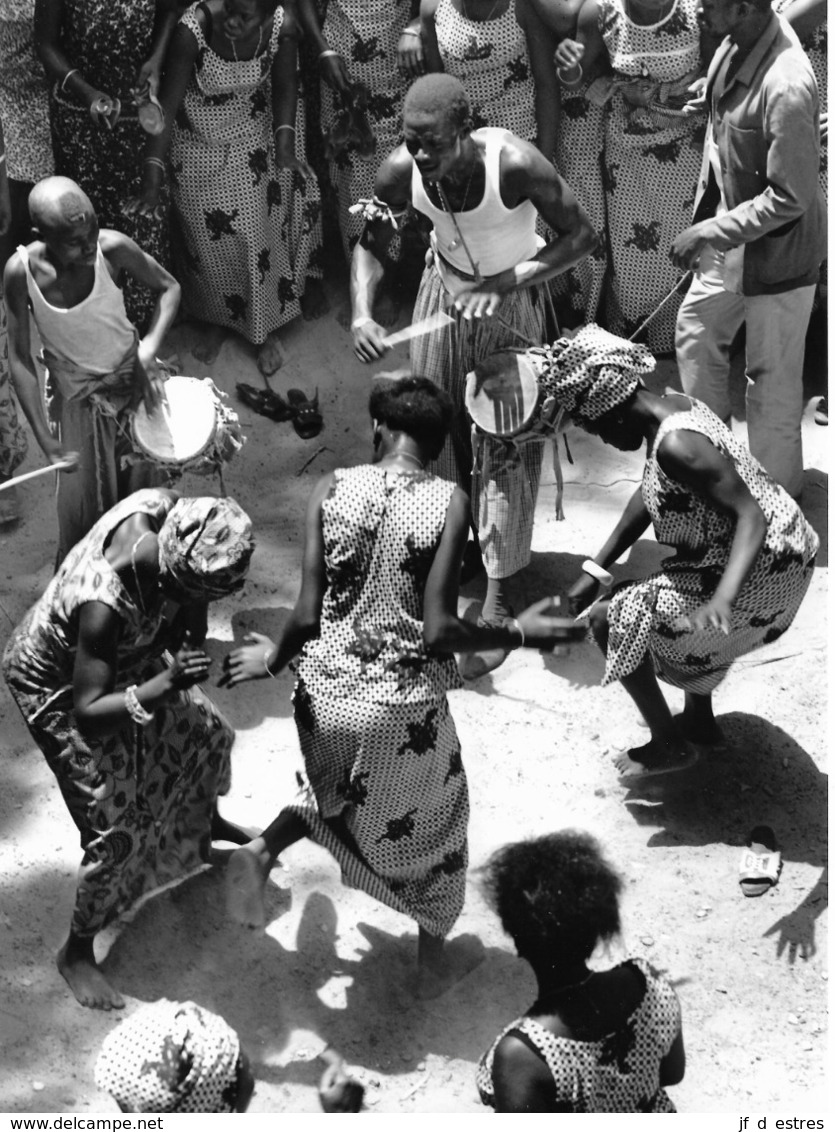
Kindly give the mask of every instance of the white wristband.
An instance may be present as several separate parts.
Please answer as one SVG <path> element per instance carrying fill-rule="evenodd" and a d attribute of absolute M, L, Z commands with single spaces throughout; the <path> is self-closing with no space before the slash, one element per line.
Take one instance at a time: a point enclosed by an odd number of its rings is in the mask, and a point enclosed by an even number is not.
<path fill-rule="evenodd" d="M 581 570 L 593 578 L 604 586 L 610 586 L 614 580 L 613 575 L 591 559 L 586 559 L 581 566 Z"/>
<path fill-rule="evenodd" d="M 365 316 L 363 317 L 358 317 L 351 322 L 351 330 L 353 331 L 359 329 L 365 325 L 374 321 L 370 316 Z"/>

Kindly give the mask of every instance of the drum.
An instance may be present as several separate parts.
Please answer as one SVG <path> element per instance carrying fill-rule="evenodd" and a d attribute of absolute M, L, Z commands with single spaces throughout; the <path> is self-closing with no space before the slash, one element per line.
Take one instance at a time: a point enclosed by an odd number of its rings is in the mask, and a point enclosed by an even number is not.
<path fill-rule="evenodd" d="M 526 439 L 543 439 L 557 430 L 560 412 L 554 398 L 543 395 L 538 380 L 542 367 L 539 356 L 528 351 L 507 349 L 496 352 L 477 364 L 474 370 L 467 374 L 464 399 L 467 411 L 476 429 L 480 432 L 494 438 L 519 442 Z"/>
<path fill-rule="evenodd" d="M 201 379 L 176 374 L 164 382 L 165 399 L 151 414 L 142 403 L 133 415 L 131 428 L 134 447 L 143 457 L 158 466 L 176 472 L 192 472 L 200 476 L 220 472 L 222 464 L 229 461 L 240 449 L 244 442 L 237 414 L 224 403 L 224 396 L 209 378 Z"/>

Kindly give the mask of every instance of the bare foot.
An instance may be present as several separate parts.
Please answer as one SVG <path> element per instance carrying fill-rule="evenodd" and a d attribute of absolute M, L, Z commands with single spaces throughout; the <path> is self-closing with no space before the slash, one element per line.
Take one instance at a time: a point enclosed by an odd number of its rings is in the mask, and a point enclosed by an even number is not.
<path fill-rule="evenodd" d="M 727 747 L 727 740 L 714 718 L 707 719 L 697 718 L 686 711 L 680 715 L 675 717 L 675 721 L 678 725 L 681 732 L 690 742 L 700 746 L 717 747 Z"/>
<path fill-rule="evenodd" d="M 482 941 L 474 935 L 469 934 L 460 936 L 444 945 L 442 955 L 437 965 L 425 963 L 419 965 L 414 995 L 419 999 L 425 1001 L 437 998 L 444 994 L 484 960 L 485 950 Z"/>
<path fill-rule="evenodd" d="M 692 745 L 683 740 L 662 744 L 652 739 L 648 744 L 619 753 L 613 761 L 622 785 L 638 784 L 648 778 L 686 770 L 693 766 L 698 760 L 698 753 Z"/>
<path fill-rule="evenodd" d="M 280 343 L 278 332 L 273 331 L 267 338 L 260 348 L 257 359 L 257 364 L 261 373 L 268 376 L 278 371 L 284 363 L 284 353 Z"/>
<path fill-rule="evenodd" d="M 57 966 L 79 1003 L 85 1007 L 107 1011 L 123 1008 L 125 1004 L 121 995 L 113 989 L 95 962 L 92 939 L 80 939 L 71 934 L 56 956 Z"/>
<path fill-rule="evenodd" d="M 204 364 L 211 364 L 215 361 L 227 335 L 225 328 L 209 324 L 200 324 L 197 342 L 191 347 L 191 352 L 195 359 Z"/>
<path fill-rule="evenodd" d="M 318 319 L 330 311 L 330 305 L 320 279 L 308 279 L 300 302 L 303 318 L 307 321 Z"/>
<path fill-rule="evenodd" d="M 258 838 L 232 853 L 227 866 L 225 879 L 227 911 L 232 919 L 243 926 L 258 928 L 265 928 L 264 891 L 271 863 L 262 839 Z"/>

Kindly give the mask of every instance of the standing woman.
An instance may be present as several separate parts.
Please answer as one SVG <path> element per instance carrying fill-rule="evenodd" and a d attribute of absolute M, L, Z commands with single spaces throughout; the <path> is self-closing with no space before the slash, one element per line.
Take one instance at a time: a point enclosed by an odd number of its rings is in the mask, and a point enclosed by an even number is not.
<path fill-rule="evenodd" d="M 599 79 L 592 93 L 597 101 L 606 103 L 602 170 L 598 151 L 588 151 L 587 158 L 603 184 L 609 251 L 608 274 L 604 289 L 604 322 L 613 333 L 627 337 L 634 333 L 681 277 L 668 255 L 675 236 L 689 224 L 701 164 L 705 121 L 704 113 L 686 114 L 682 107 L 689 98 L 688 88 L 705 70 L 712 51 L 704 50 L 696 14 L 700 0 L 584 0 L 579 13 L 576 38 L 562 40 L 555 54 L 559 78 L 567 90 L 580 87 L 603 68 L 612 72 L 611 80 Z M 646 328 L 646 342 L 654 353 L 672 352 L 679 299 L 670 301 Z"/>
<path fill-rule="evenodd" d="M 194 318 L 210 324 L 194 356 L 207 363 L 215 358 L 227 330 L 234 330 L 259 349 L 258 364 L 263 373 L 270 374 L 283 364 L 278 330 L 300 315 L 308 277 L 321 275 L 321 207 L 317 185 L 305 159 L 302 111 L 298 96 L 297 61 L 298 26 L 294 9 L 270 0 L 211 0 L 188 7 L 169 44 L 161 96 L 166 128 L 146 144 L 138 212 L 153 212 L 162 196 L 167 162 L 170 173 L 178 276 L 183 288 L 183 309 Z"/>
<path fill-rule="evenodd" d="M 139 191 L 136 160 L 146 138 L 134 99 L 138 90 L 157 92 L 166 46 L 176 21 L 176 0 L 35 0 L 35 48 L 52 84 L 51 113 L 56 172 L 78 183 L 93 203 L 101 226 L 126 233 L 165 268 L 170 263 L 166 209 L 153 216 L 126 216 L 124 202 Z M 157 297 L 132 281 L 125 286 L 127 316 L 143 334 L 152 315 Z"/>

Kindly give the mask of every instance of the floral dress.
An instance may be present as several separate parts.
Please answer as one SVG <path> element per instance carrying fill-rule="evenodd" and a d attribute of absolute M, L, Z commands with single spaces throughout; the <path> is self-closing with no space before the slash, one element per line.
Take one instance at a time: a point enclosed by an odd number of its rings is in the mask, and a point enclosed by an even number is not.
<path fill-rule="evenodd" d="M 197 15 L 198 4 L 193 4 L 181 19 L 197 41 L 200 52 L 173 131 L 170 152 L 174 221 L 182 243 L 177 247 L 184 308 L 196 318 L 240 332 L 249 342 L 260 346 L 270 334 L 301 314 L 300 302 L 308 277 L 321 274 L 321 205 L 316 181 L 306 181 L 294 171 L 277 169 L 274 162 L 271 69 L 278 50 L 285 9 L 276 7 L 271 35 L 263 51 L 248 61 L 225 60 L 210 47 Z M 295 134 L 297 156 L 303 157 L 304 121 L 299 100 Z"/>
<path fill-rule="evenodd" d="M 0 482 L 9 478 L 25 458 L 28 448 L 27 433 L 20 423 L 12 390 L 10 375 L 6 307 L 0 286 Z M 3 499 L 0 493 L 0 523 L 5 522 L 5 513 L 2 507 Z M 16 518 L 16 507 L 12 510 Z"/>
<path fill-rule="evenodd" d="M 557 1036 L 531 1017 L 522 1016 L 506 1027 L 480 1061 L 477 1073 L 477 1085 L 483 1104 L 495 1106 L 492 1070 L 496 1045 L 508 1034 L 518 1036 L 542 1058 L 553 1075 L 556 1105 L 572 1113 L 635 1112 L 671 1113 L 677 1111 L 660 1083 L 660 1064 L 670 1050 L 681 1026 L 680 1009 L 676 992 L 644 959 L 629 959 L 622 966 L 635 968 L 644 978 L 646 990 L 641 1002 L 620 1029 L 598 1040 L 584 1041 Z"/>
<path fill-rule="evenodd" d="M 49 122 L 48 91 L 41 64 L 34 53 L 33 38 L 34 0 L 0 0 L 0 113 L 5 139 L 8 178 L 25 183 L 34 183 L 53 173 L 52 141 Z"/>
<path fill-rule="evenodd" d="M 501 127 L 526 140 L 533 141 L 537 132 L 534 111 L 535 91 L 528 55 L 525 33 L 517 21 L 514 0 L 509 0 L 506 11 L 499 17 L 485 21 L 472 21 L 455 8 L 451 0 L 440 0 L 435 15 L 436 36 L 445 71 L 462 81 L 469 99 L 475 129 L 487 126 Z"/>
<path fill-rule="evenodd" d="M 161 219 L 123 213 L 124 202 L 139 195 L 142 169 L 141 156 L 147 137 L 138 120 L 132 92 L 138 70 L 151 53 L 157 0 L 63 0 L 59 43 L 71 68 L 77 68 L 91 86 L 121 100 L 121 114 L 113 131 L 94 124 L 87 108 L 55 84 L 50 98 L 56 172 L 75 180 L 94 203 L 100 226 L 125 233 L 158 262 L 169 267 L 168 216 Z M 128 317 L 144 334 L 156 305 L 158 295 L 128 278 L 124 290 Z"/>
<path fill-rule="evenodd" d="M 397 67 L 397 44 L 403 29 L 410 19 L 411 7 L 410 0 L 328 0 L 323 33 L 330 47 L 343 57 L 353 81 L 363 83 L 370 92 L 366 113 L 376 141 L 376 152 L 364 158 L 353 149 L 344 150 L 329 165 L 330 177 L 338 195 L 338 218 L 345 254 L 349 258 L 365 222 L 359 213 L 352 213 L 348 210 L 361 199 L 369 199 L 373 196 L 377 171 L 382 160 L 403 141 L 402 108 L 407 84 Z M 336 122 L 339 106 L 332 89 L 322 81 L 321 88 L 322 113 L 321 132 L 326 133 Z M 393 260 L 399 256 L 399 239 L 396 235 L 388 250 L 388 257 Z"/>
<path fill-rule="evenodd" d="M 605 319 L 608 330 L 629 338 L 680 279 L 680 272 L 668 258 L 673 239 L 691 223 L 693 203 L 701 165 L 705 125 L 705 116 L 666 115 L 651 107 L 634 106 L 618 82 L 645 79 L 661 84 L 655 106 L 674 93 L 677 106 L 683 90 L 701 72 L 700 33 L 696 17 L 699 0 L 676 0 L 670 13 L 656 24 L 642 27 L 628 17 L 623 0 L 599 0 L 599 26 L 617 83 L 606 107 L 603 177 L 611 259 L 605 294 Z M 674 350 L 675 321 L 682 296 L 670 300 L 654 318 L 641 337 L 655 354 Z"/>
<path fill-rule="evenodd" d="M 662 422 L 644 469 L 641 494 L 652 519 L 657 542 L 674 547 L 677 554 L 664 560 L 659 574 L 615 588 L 608 608 L 609 637 L 603 685 L 633 673 L 649 650 L 659 677 L 696 695 L 710 693 L 724 677 L 734 659 L 779 638 L 791 624 L 810 583 L 819 540 L 794 500 L 770 477 L 745 446 L 706 405 L 692 399 L 691 410 L 672 414 Z M 764 513 L 767 524 L 766 539 L 733 606 L 730 633 L 712 627 L 695 633 L 678 627 L 679 618 L 690 615 L 712 597 L 726 567 L 735 530 L 733 518 L 687 486 L 667 476 L 658 463 L 657 451 L 665 436 L 678 429 L 701 433 L 731 462 Z"/>
<path fill-rule="evenodd" d="M 96 739 L 83 736 L 76 724 L 73 708 L 73 672 L 78 640 L 78 610 L 89 601 L 108 605 L 121 620 L 116 689 L 143 682 L 164 669 L 161 655 L 172 639 L 162 602 L 142 611 L 134 602 L 103 554 L 113 530 L 128 516 L 144 512 L 160 526 L 174 502 L 170 495 L 150 488 L 136 493 L 113 507 L 69 553 L 43 594 L 10 636 L 3 658 L 3 674 L 34 740 L 45 757 L 80 833 L 83 850 L 72 927 L 79 936 L 91 937 L 144 894 L 202 866 L 209 848 L 211 820 L 217 796 L 229 790 L 233 729 L 198 686 L 180 693 L 175 701 L 157 708 L 145 728 L 131 722 L 118 732 Z"/>
<path fill-rule="evenodd" d="M 333 486 L 321 509 L 327 580 L 318 636 L 303 649 L 294 699 L 295 718 L 312 797 L 292 810 L 304 820 L 312 837 L 329 850 L 341 865 L 345 881 L 409 916 L 434 936 L 447 936 L 463 907 L 467 859 L 468 791 L 460 747 L 445 692 L 461 685 L 452 656 L 430 654 L 423 642 L 422 610 L 424 589 L 443 528 L 454 485 L 422 471 L 404 472 L 372 465 L 334 472 Z M 341 836 L 331 823 L 338 816 L 348 837 Z"/>

